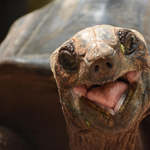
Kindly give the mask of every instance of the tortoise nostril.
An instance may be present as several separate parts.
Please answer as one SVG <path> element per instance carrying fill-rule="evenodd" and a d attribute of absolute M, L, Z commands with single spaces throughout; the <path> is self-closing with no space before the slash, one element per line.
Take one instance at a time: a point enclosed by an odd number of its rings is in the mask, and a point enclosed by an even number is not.
<path fill-rule="evenodd" d="M 107 67 L 111 69 L 112 67 L 111 63 L 107 62 L 106 63 Z"/>
<path fill-rule="evenodd" d="M 96 74 L 99 70 L 99 66 L 97 64 L 95 67 L 95 72 Z"/>

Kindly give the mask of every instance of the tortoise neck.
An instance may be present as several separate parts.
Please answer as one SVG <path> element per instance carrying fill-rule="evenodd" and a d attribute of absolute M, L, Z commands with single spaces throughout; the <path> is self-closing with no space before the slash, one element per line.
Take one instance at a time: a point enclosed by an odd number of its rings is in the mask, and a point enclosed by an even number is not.
<path fill-rule="evenodd" d="M 73 128 L 72 127 L 68 125 L 68 130 L 70 141 L 70 149 L 73 150 L 111 150 L 109 149 L 114 150 L 139 150 L 140 148 L 139 140 L 139 136 L 138 125 L 136 128 L 132 129 L 129 131 L 128 132 L 117 135 L 112 136 L 114 137 L 107 136 L 103 134 L 101 134 L 97 132 L 85 133 L 85 131 L 81 131 L 80 133 L 75 132 Z"/>

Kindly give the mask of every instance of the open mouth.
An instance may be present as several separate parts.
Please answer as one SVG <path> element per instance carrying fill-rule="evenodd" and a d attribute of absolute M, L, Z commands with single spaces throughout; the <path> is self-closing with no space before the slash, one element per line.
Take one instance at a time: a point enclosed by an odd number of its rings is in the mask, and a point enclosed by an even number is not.
<path fill-rule="evenodd" d="M 122 111 L 130 100 L 131 100 L 136 89 L 138 79 L 140 78 L 140 72 L 136 71 L 131 71 L 133 72 L 129 72 L 118 78 L 113 82 L 109 82 L 105 83 L 104 82 L 103 80 L 103 84 L 99 84 L 87 85 L 86 84 L 77 86 L 73 90 L 74 94 L 80 96 L 78 97 L 82 97 L 86 98 L 86 101 L 90 101 L 89 106 L 91 106 L 90 102 L 91 103 L 92 101 L 92 105 L 96 105 L 96 109 L 98 107 L 102 108 L 97 110 L 104 110 L 113 115 L 117 114 L 121 109 Z"/>

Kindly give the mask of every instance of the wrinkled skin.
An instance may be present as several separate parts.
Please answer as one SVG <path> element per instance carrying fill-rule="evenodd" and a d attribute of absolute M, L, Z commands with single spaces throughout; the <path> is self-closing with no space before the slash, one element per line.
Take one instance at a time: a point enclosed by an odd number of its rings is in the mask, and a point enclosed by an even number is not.
<path fill-rule="evenodd" d="M 142 141 L 138 133 L 138 126 L 145 116 L 149 114 L 149 83 L 149 57 L 145 41 L 142 35 L 138 32 L 134 30 L 115 27 L 107 25 L 100 25 L 89 28 L 87 28 L 79 32 L 69 40 L 63 44 L 51 55 L 50 60 L 51 67 L 57 84 L 64 115 L 69 127 L 69 132 L 71 140 L 75 140 L 72 135 L 73 131 L 77 135 L 81 132 L 88 131 L 88 135 L 92 135 L 96 133 L 97 138 L 102 140 L 95 146 L 94 143 L 88 147 L 95 149 L 94 146 L 99 148 L 100 149 L 110 149 L 106 145 L 104 146 L 102 136 L 104 134 L 106 138 L 121 135 L 125 135 L 134 129 L 134 144 L 132 140 L 133 134 L 130 138 L 132 144 L 125 139 L 121 146 L 116 144 L 112 149 L 142 149 Z M 110 84 L 114 86 L 111 90 L 115 89 L 110 101 L 112 101 L 114 94 L 121 92 L 116 87 L 118 83 L 120 90 L 124 85 L 125 89 L 122 93 L 125 93 L 125 99 L 114 114 L 107 110 L 109 108 L 113 110 L 116 105 L 117 104 L 111 105 L 105 102 L 107 100 L 102 101 L 96 98 L 93 101 L 93 97 L 98 93 L 98 90 L 103 89 L 107 86 L 106 90 L 101 92 L 100 95 L 109 90 Z M 77 144 L 70 142 L 71 149 L 89 149 L 80 144 L 84 142 L 77 142 Z M 84 141 L 84 137 L 82 136 L 80 141 Z M 97 85 L 100 87 L 93 87 L 93 85 Z M 140 140 L 139 145 L 135 144 Z M 114 142 L 112 145 L 116 142 L 114 137 Z M 98 133 L 102 135 L 98 136 Z M 107 145 L 110 145 L 109 141 Z M 101 107 L 101 105 L 106 107 Z"/>

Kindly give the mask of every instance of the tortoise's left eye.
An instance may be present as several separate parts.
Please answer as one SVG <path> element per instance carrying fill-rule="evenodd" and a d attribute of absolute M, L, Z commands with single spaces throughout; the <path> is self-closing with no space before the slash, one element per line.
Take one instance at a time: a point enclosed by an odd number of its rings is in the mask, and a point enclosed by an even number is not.
<path fill-rule="evenodd" d="M 125 49 L 125 54 L 130 54 L 134 52 L 137 47 L 137 39 L 135 35 L 131 32 L 129 32 L 125 37 L 124 45 Z"/>
<path fill-rule="evenodd" d="M 64 50 L 61 51 L 59 55 L 59 61 L 60 63 L 64 68 L 69 70 L 73 70 L 77 68 L 77 59 L 75 53 L 73 53 L 73 54 L 69 52 L 69 51 L 64 49 Z"/>

